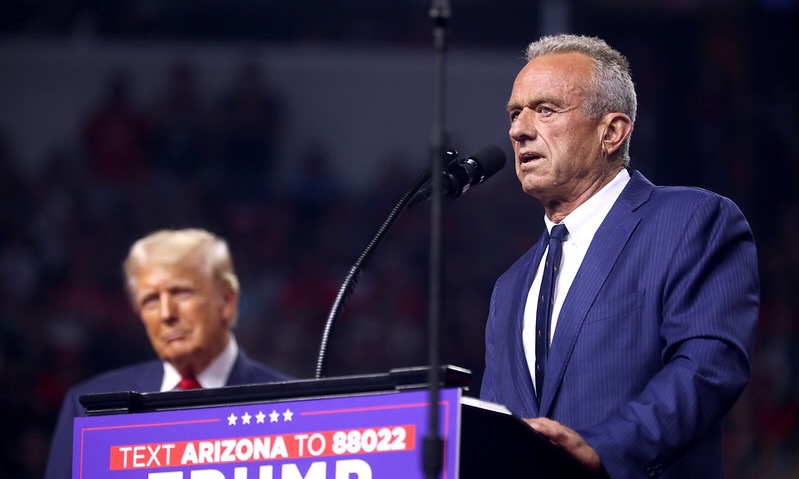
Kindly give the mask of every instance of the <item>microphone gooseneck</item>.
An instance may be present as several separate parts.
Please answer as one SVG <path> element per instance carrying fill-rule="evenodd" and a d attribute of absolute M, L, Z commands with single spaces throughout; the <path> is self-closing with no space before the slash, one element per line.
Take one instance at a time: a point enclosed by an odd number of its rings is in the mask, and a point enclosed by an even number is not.
<path fill-rule="evenodd" d="M 326 360 L 328 347 L 333 326 L 336 320 L 340 315 L 344 304 L 354 290 L 360 275 L 375 250 L 398 217 L 406 208 L 412 197 L 430 180 L 430 173 L 427 169 L 414 183 L 410 189 L 401 197 L 377 232 L 351 268 L 339 290 L 330 311 L 324 327 L 318 354 L 315 374 L 315 378 L 319 379 L 327 375 L 327 365 Z"/>
<path fill-rule="evenodd" d="M 405 192 L 349 271 L 338 292 L 327 318 L 323 331 L 316 363 L 315 378 L 318 379 L 327 376 L 327 354 L 334 325 L 340 315 L 345 303 L 353 292 L 361 273 L 376 249 L 402 212 L 408 208 L 410 203 L 417 197 L 423 188 L 429 187 L 431 176 L 430 169 L 425 169 L 409 189 Z M 448 150 L 443 153 L 445 161 L 450 165 L 469 161 L 477 163 L 484 172 L 483 178 L 471 184 L 480 184 L 489 178 L 505 164 L 505 156 L 501 149 L 490 144 L 469 157 L 458 160 L 456 151 Z M 430 192 L 425 198 L 429 198 Z"/>

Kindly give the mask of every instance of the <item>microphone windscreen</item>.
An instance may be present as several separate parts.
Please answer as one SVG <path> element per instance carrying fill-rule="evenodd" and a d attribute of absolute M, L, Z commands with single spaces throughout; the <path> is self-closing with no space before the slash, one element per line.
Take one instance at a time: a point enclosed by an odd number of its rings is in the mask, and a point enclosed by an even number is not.
<path fill-rule="evenodd" d="M 487 179 L 503 168 L 506 162 L 506 156 L 504 151 L 499 147 L 495 145 L 486 145 L 470 156 L 483 168 L 483 177 L 481 182 Z"/>

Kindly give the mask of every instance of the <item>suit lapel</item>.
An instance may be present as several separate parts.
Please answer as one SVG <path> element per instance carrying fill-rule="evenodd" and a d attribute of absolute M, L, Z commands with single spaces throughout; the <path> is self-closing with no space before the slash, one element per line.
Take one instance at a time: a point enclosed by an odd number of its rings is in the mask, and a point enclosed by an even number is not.
<path fill-rule="evenodd" d="M 134 375 L 130 375 L 130 379 L 131 383 L 130 387 L 132 391 L 143 392 L 155 392 L 160 391 L 163 379 L 164 371 L 164 366 L 161 360 L 152 360 L 144 364 L 139 372 Z"/>
<path fill-rule="evenodd" d="M 521 411 L 529 414 L 521 414 L 525 417 L 534 417 L 538 415 L 538 407 L 535 397 L 535 393 L 524 349 L 523 339 L 524 313 L 528 296 L 537 267 L 543 255 L 545 247 L 546 232 L 545 230 L 528 256 L 529 260 L 523 267 L 521 273 L 522 277 L 517 281 L 511 299 L 512 307 L 516 309 L 512 311 L 510 317 L 515 317 L 515 322 L 509 332 L 509 337 L 507 343 L 514 349 L 511 353 L 513 374 L 516 379 L 514 383 L 517 389 L 517 396 L 521 402 Z"/>
<path fill-rule="evenodd" d="M 640 215 L 634 211 L 647 200 L 654 186 L 639 173 L 635 172 L 597 231 L 564 302 L 553 339 L 548 361 L 540 414 L 547 415 L 558 390 L 584 320 L 597 295 L 640 220 Z"/>
<path fill-rule="evenodd" d="M 226 383 L 227 386 L 232 385 L 238 385 L 256 382 L 256 379 L 251 377 L 252 363 L 248 356 L 240 349 Z"/>

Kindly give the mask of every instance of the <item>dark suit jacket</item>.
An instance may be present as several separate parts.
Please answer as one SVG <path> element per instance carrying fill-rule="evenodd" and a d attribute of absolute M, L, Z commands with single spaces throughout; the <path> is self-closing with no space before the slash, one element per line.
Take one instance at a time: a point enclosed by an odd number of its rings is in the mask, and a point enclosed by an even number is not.
<path fill-rule="evenodd" d="M 723 477 L 720 422 L 747 384 L 759 305 L 759 286 L 756 253 L 752 232 L 741 212 L 730 200 L 699 188 L 656 187 L 636 171 L 598 229 L 564 302 L 551 345 L 540 407 L 536 402 L 522 343 L 523 313 L 528 292 L 545 246 L 542 239 L 497 280 L 492 297 L 486 332 L 486 367 L 480 397 L 504 405 L 520 417 L 548 416 L 578 431 L 597 452 L 611 478 L 659 477 L 713 479 Z"/>
<path fill-rule="evenodd" d="M 122 391 L 155 392 L 160 390 L 163 374 L 163 363 L 159 360 L 151 360 L 104 373 L 75 386 L 68 391 L 62 406 L 51 443 L 45 479 L 64 479 L 72 477 L 73 429 L 73 418 L 86 416 L 86 411 L 79 402 L 79 397 L 83 394 Z M 240 350 L 227 382 L 228 386 L 281 381 L 289 378 L 249 358 Z"/>

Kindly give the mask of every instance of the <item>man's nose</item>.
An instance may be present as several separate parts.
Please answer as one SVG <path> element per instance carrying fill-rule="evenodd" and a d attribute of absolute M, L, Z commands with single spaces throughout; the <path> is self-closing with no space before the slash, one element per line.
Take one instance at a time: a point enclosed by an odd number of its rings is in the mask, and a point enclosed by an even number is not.
<path fill-rule="evenodd" d="M 171 319 L 175 317 L 175 304 L 172 297 L 169 293 L 165 292 L 160 295 L 160 311 L 162 320 L 167 320 Z"/>
<path fill-rule="evenodd" d="M 520 111 L 512 122 L 509 131 L 509 135 L 511 139 L 520 142 L 526 139 L 535 137 L 536 132 L 532 116 L 532 110 L 525 108 Z"/>

